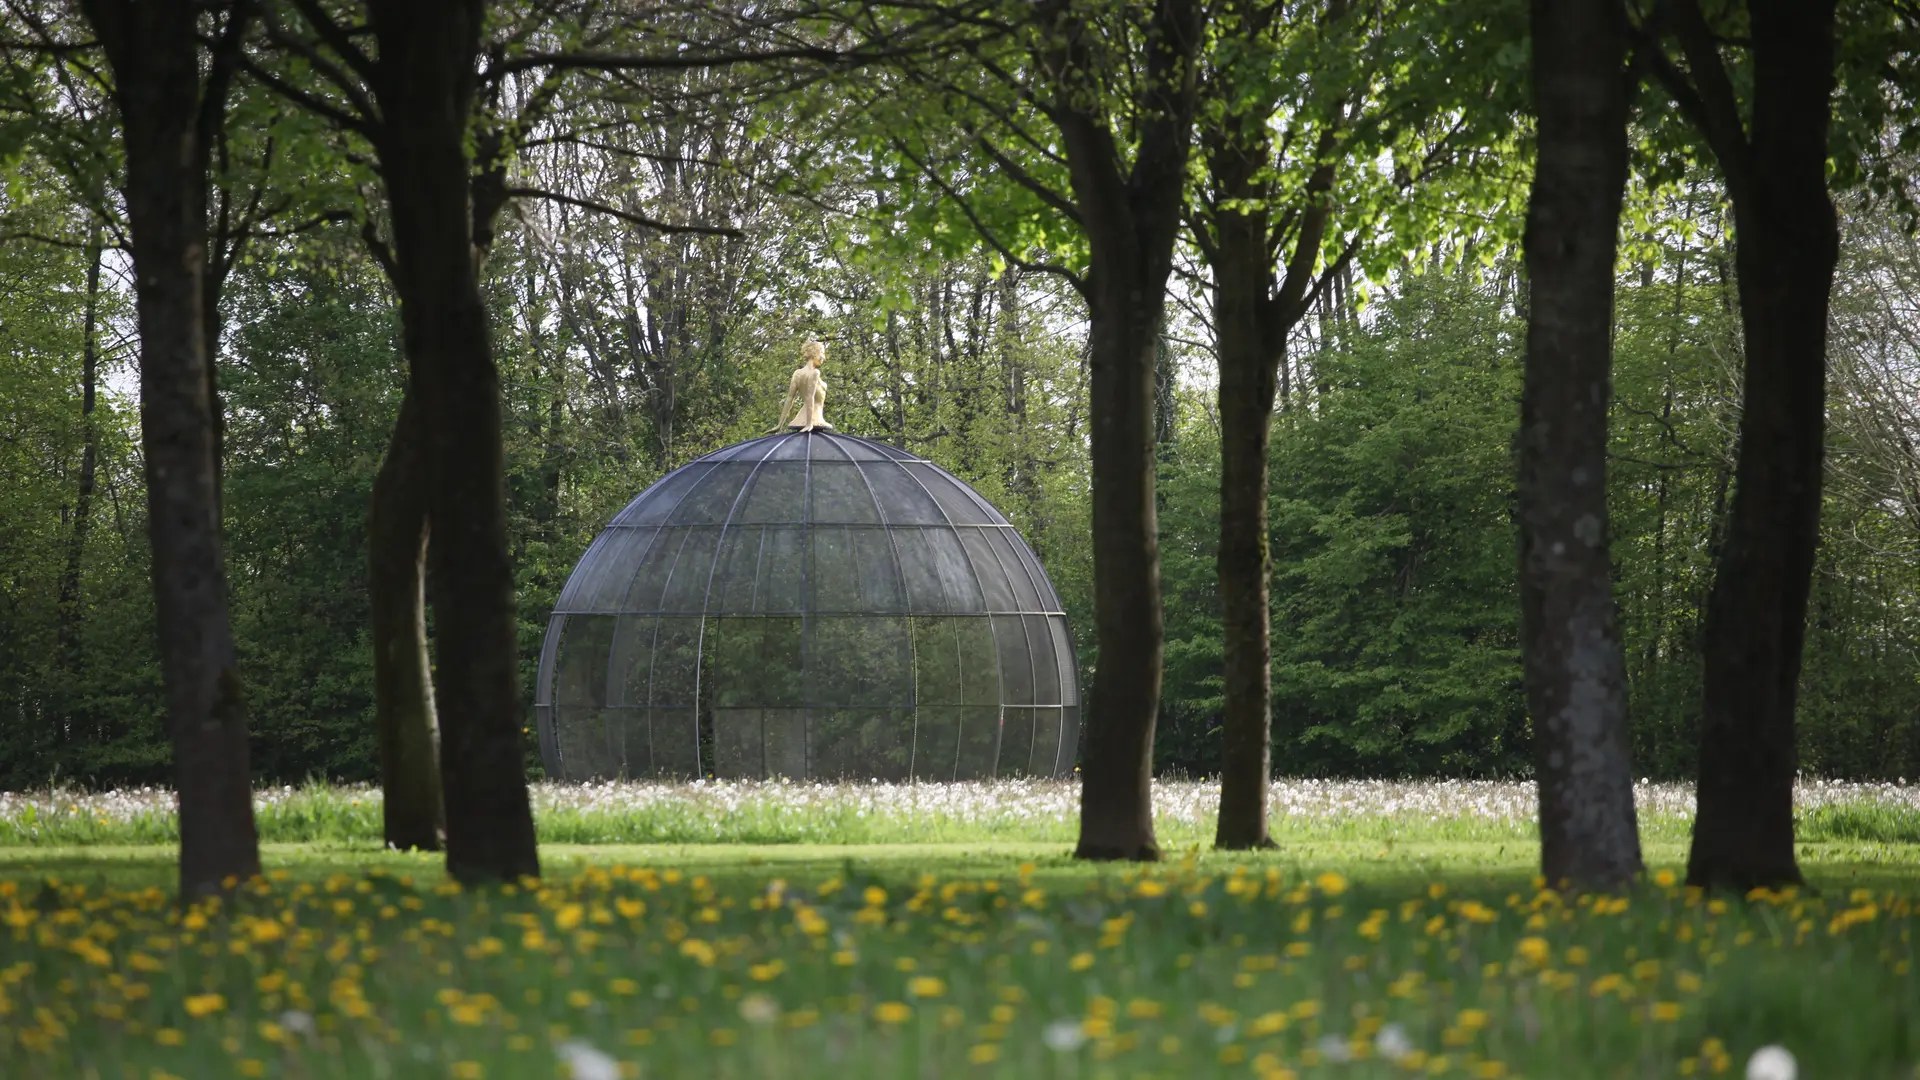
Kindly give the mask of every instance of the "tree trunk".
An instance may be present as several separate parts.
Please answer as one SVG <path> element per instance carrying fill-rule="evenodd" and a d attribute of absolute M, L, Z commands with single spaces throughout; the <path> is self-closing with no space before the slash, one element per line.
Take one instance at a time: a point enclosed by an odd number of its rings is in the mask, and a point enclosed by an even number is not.
<path fill-rule="evenodd" d="M 1268 792 L 1271 774 L 1271 664 L 1269 586 L 1268 451 L 1278 372 L 1263 318 L 1276 277 L 1266 250 L 1269 227 L 1267 210 L 1217 212 L 1213 222 L 1216 288 L 1213 316 L 1219 369 L 1221 473 L 1217 569 L 1222 615 L 1224 703 L 1221 796 L 1215 843 L 1222 849 L 1238 850 L 1274 847 L 1268 831 Z M 1253 160 L 1224 148 L 1213 154 L 1213 173 L 1220 188 L 1245 188 L 1255 176 Z"/>
<path fill-rule="evenodd" d="M 1794 848 L 1792 790 L 1796 766 L 1794 715 L 1821 507 L 1825 424 L 1825 362 L 1829 296 L 1837 255 L 1837 223 L 1825 176 L 1834 67 L 1835 6 L 1832 0 L 1754 0 L 1750 5 L 1754 82 L 1751 132 L 1744 163 L 1722 160 L 1733 202 L 1738 286 L 1745 351 L 1745 384 L 1734 485 L 1724 549 L 1706 611 L 1698 805 L 1688 869 L 1689 884 L 1740 889 L 1800 883 Z"/>
<path fill-rule="evenodd" d="M 1142 121 L 1130 134 L 1132 167 L 1122 171 L 1120 145 L 1106 115 L 1089 105 L 1088 28 L 1059 3 L 1042 11 L 1061 41 L 1049 59 L 1060 102 L 1051 112 L 1060 130 L 1072 188 L 1089 243 L 1089 269 L 1084 289 L 1089 311 L 1089 341 L 1094 597 L 1098 668 L 1087 702 L 1080 833 L 1076 858 L 1158 860 L 1151 805 L 1152 748 L 1161 688 L 1164 639 L 1155 500 L 1155 369 L 1174 243 L 1183 217 L 1202 15 L 1194 0 L 1157 0 L 1145 37 L 1145 92 L 1136 105 Z"/>
<path fill-rule="evenodd" d="M 432 602 L 437 616 L 437 669 L 449 872 L 460 881 L 510 880 L 540 871 L 525 773 L 512 564 L 509 556 L 499 379 L 475 264 L 466 143 L 483 6 L 476 0 L 431 9 L 401 0 L 378 0 L 369 7 L 379 58 L 374 87 L 383 118 L 375 139 L 390 206 L 399 299 L 413 394 L 418 396 L 427 448 Z"/>
<path fill-rule="evenodd" d="M 1090 322 L 1090 396 L 1095 623 L 1099 654 L 1096 678 L 1089 694 L 1078 858 L 1152 860 L 1159 858 L 1151 811 L 1152 746 L 1161 689 L 1164 631 L 1157 547 L 1154 422 L 1155 366 L 1164 278 L 1149 284 L 1119 268 L 1094 286 Z"/>
<path fill-rule="evenodd" d="M 387 451 L 375 480 L 368 523 L 371 622 L 374 657 L 375 711 L 381 762 L 384 840 L 388 846 L 402 850 L 440 850 L 446 832 L 439 759 L 440 749 L 425 614 L 425 574 L 429 532 L 427 459 L 419 404 L 410 393 L 403 400 Z"/>
<path fill-rule="evenodd" d="M 1606 468 L 1615 256 L 1627 160 L 1626 22 L 1623 9 L 1609 0 L 1533 0 L 1532 32 L 1539 153 L 1530 200 L 1525 245 L 1530 294 L 1519 455 L 1520 583 L 1524 681 L 1534 734 L 1543 874 L 1550 884 L 1597 888 L 1621 887 L 1643 870 L 1633 793 L 1623 654 L 1610 573 Z"/>
<path fill-rule="evenodd" d="M 181 844 L 180 888 L 183 899 L 206 895 L 258 874 L 260 867 L 251 799 L 245 715 L 227 608 L 202 304 L 205 245 L 205 165 L 194 133 L 200 107 L 199 5 L 183 0 L 86 0 L 84 6 L 113 67 L 127 159 L 126 203 L 134 250 L 136 312 L 141 342 L 141 416 L 160 651 L 177 774 Z"/>
<path fill-rule="evenodd" d="M 97 396 L 99 299 L 102 264 L 102 237 L 97 225 L 87 243 L 88 270 L 84 309 L 82 384 L 82 414 L 83 450 L 72 525 L 57 604 L 58 622 L 56 638 L 61 663 L 71 672 L 77 672 L 79 665 L 78 633 L 81 620 L 80 606 L 83 562 L 91 521 L 91 505 L 97 482 L 98 432 L 94 417 Z"/>

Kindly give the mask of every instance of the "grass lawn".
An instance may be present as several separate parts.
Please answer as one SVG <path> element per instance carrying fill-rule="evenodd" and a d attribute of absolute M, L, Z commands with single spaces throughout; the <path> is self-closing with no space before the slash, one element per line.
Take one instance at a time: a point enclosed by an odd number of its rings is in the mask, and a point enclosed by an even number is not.
<path fill-rule="evenodd" d="M 164 844 L 0 843 L 0 1077 L 853 1077 L 1416 1076 L 1630 1077 L 1740 1074 L 1751 1051 L 1771 1043 L 1791 1048 L 1807 1077 L 1913 1077 L 1920 1062 L 1920 986 L 1911 973 L 1920 845 L 1904 842 L 1900 805 L 1854 798 L 1803 822 L 1803 861 L 1818 895 L 1709 899 L 1671 885 L 1685 831 L 1655 816 L 1647 831 L 1652 880 L 1625 898 L 1569 899 L 1533 887 L 1534 842 L 1497 815 L 1385 812 L 1281 825 L 1284 850 L 1259 857 L 1201 854 L 1197 838 L 1157 868 L 1091 867 L 1069 861 L 1050 820 L 997 830 L 1002 839 L 902 841 L 925 823 L 877 814 L 857 843 L 545 844 L 538 886 L 463 892 L 444 882 L 435 858 L 386 852 L 346 834 L 266 845 L 268 873 L 219 910 L 179 911 L 169 898 L 172 850 Z"/>

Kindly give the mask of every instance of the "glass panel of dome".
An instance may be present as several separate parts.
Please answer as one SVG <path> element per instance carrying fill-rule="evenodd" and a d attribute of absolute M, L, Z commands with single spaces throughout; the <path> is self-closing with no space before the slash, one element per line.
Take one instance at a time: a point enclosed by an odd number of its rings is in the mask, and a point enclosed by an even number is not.
<path fill-rule="evenodd" d="M 1071 770 L 1079 756 L 1079 742 L 1082 734 L 1080 708 L 1076 706 L 1069 706 L 1062 709 L 1063 740 L 1061 744 L 1060 755 L 1055 761 L 1054 775 L 1063 775 Z"/>
<path fill-rule="evenodd" d="M 896 525 L 934 525 L 947 523 L 946 516 L 928 491 L 900 463 L 877 463 L 865 468 L 876 497 L 888 523 Z"/>
<path fill-rule="evenodd" d="M 915 779 L 926 781 L 946 781 L 952 779 L 960 728 L 965 718 L 966 710 L 948 706 L 922 706 L 915 713 L 913 719 L 912 774 Z"/>
<path fill-rule="evenodd" d="M 981 612 L 989 610 L 981 590 L 979 574 L 989 572 L 989 568 L 974 566 L 956 530 L 941 529 L 901 530 L 903 535 L 908 532 L 918 532 L 925 536 L 948 604 L 947 612 Z"/>
<path fill-rule="evenodd" d="M 803 655 L 802 640 L 803 620 L 797 617 L 716 617 L 708 622 L 706 680 L 702 694 L 718 708 L 797 706 L 804 704 L 802 676 Z"/>
<path fill-rule="evenodd" d="M 814 461 L 808 479 L 812 501 L 809 520 L 817 524 L 879 524 L 881 519 L 875 501 L 875 494 L 869 487 L 861 467 L 849 462 L 826 462 Z"/>
<path fill-rule="evenodd" d="M 736 523 L 794 524 L 804 520 L 806 466 L 782 463 L 756 462 L 757 469 L 752 475 L 751 486 L 734 519 Z"/>
<path fill-rule="evenodd" d="M 1060 669 L 1054 654 L 1054 641 L 1048 626 L 1049 619 L 1045 616 L 1027 615 L 1022 617 L 1029 647 L 1035 688 L 1034 703 L 1042 705 L 1057 705 L 1061 703 Z"/>
<path fill-rule="evenodd" d="M 677 559 L 668 574 L 660 602 L 660 611 L 667 613 L 698 614 L 705 610 L 720 531 L 718 527 L 688 527 L 682 530 L 683 539 Z"/>
<path fill-rule="evenodd" d="M 764 532 L 762 526 L 734 526 L 726 529 L 721 536 L 712 585 L 706 601 L 706 610 L 710 612 L 743 612 L 751 610 Z"/>
<path fill-rule="evenodd" d="M 985 609 L 989 611 L 1002 612 L 1019 610 L 1006 573 L 993 551 L 985 530 L 975 527 L 957 529 L 958 538 L 964 546 L 967 559 L 978 576 L 984 597 Z"/>
<path fill-rule="evenodd" d="M 712 466 L 705 480 L 690 489 L 668 520 L 668 524 L 717 525 L 727 521 L 738 496 L 754 468 L 753 462 L 721 462 Z"/>
<path fill-rule="evenodd" d="M 1034 703 L 1033 653 L 1025 633 L 1024 622 L 1019 615 L 993 615 L 991 619 L 1001 678 L 999 701 L 1007 705 L 1030 705 Z"/>
<path fill-rule="evenodd" d="M 1062 691 L 1062 704 L 1068 706 L 1078 706 L 1078 684 L 1072 645 L 1064 616 L 1055 615 L 1047 619 L 1057 667 L 1057 675 Z"/>
<path fill-rule="evenodd" d="M 686 539 L 686 530 L 675 528 L 659 529 L 652 542 L 643 550 L 637 566 L 633 568 L 631 582 L 623 599 L 614 606 L 616 610 L 643 612 L 659 611 L 660 598 Z"/>
<path fill-rule="evenodd" d="M 952 604 L 946 592 L 929 536 L 936 530 L 922 529 L 892 529 L 890 535 L 898 558 L 909 609 L 917 613 L 944 613 L 952 610 Z"/>
<path fill-rule="evenodd" d="M 997 517 L 984 511 L 980 503 L 963 492 L 953 477 L 929 463 L 913 462 L 903 466 L 933 497 L 951 522 L 958 525 L 996 523 Z"/>
<path fill-rule="evenodd" d="M 997 760 L 996 775 L 1002 777 L 1029 776 L 1036 732 L 1034 708 L 1009 706 L 1003 709 L 1000 747 Z"/>
<path fill-rule="evenodd" d="M 961 675 L 961 647 L 956 632 L 956 625 L 964 620 L 938 617 L 917 617 L 910 620 L 915 675 L 914 682 L 915 701 L 921 705 L 957 705 L 966 703 Z"/>
<path fill-rule="evenodd" d="M 953 619 L 953 623 L 958 646 L 962 699 L 965 704 L 998 706 L 1005 699 L 993 621 L 987 616 L 968 616 Z"/>
<path fill-rule="evenodd" d="M 772 461 L 806 461 L 810 456 L 810 438 L 789 436 L 779 438 L 767 460 Z"/>
<path fill-rule="evenodd" d="M 808 459 L 816 464 L 823 462 L 844 462 L 849 459 L 843 445 L 851 441 L 830 432 L 814 432 L 808 439 Z"/>
<path fill-rule="evenodd" d="M 991 543 L 1013 589 L 1019 611 L 1052 611 L 1051 597 L 1043 594 L 1051 592 L 1044 586 L 1045 576 L 1022 556 L 1025 546 L 1010 528 L 982 530 Z"/>
<path fill-rule="evenodd" d="M 1000 708 L 981 706 L 954 710 L 958 724 L 956 729 L 957 745 L 953 775 L 954 780 L 969 780 L 990 778 L 995 775 L 995 763 L 999 740 Z"/>
<path fill-rule="evenodd" d="M 762 743 L 765 767 L 768 776 L 795 779 L 808 778 L 807 723 L 805 709 L 762 709 Z"/>
<path fill-rule="evenodd" d="M 644 772 L 637 774 L 664 779 L 682 779 L 700 776 L 697 735 L 694 710 L 687 708 L 655 708 L 650 711 L 645 743 L 647 754 L 643 757 L 638 752 L 638 746 L 629 745 L 629 761 L 643 763 Z"/>
<path fill-rule="evenodd" d="M 816 708 L 810 711 L 813 778 L 830 779 L 897 781 L 908 779 L 911 760 L 911 722 L 903 710 L 875 708 Z"/>
<path fill-rule="evenodd" d="M 721 777 L 759 779 L 767 776 L 764 754 L 763 723 L 762 710 L 755 708 L 716 708 L 713 713 L 714 733 L 714 772 Z"/>
<path fill-rule="evenodd" d="M 898 617 L 818 617 L 808 620 L 805 700 L 809 705 L 860 706 L 903 706 L 911 704 L 913 672 L 906 619 Z"/>
<path fill-rule="evenodd" d="M 650 696 L 648 703 L 655 707 L 666 706 L 692 707 L 697 699 L 702 620 L 697 617 L 661 617 L 653 637 L 649 681 Z"/>
<path fill-rule="evenodd" d="M 693 462 L 675 471 L 644 492 L 613 520 L 614 525 L 655 525 L 664 524 L 688 491 L 705 478 L 715 464 L 708 462 Z"/>
<path fill-rule="evenodd" d="M 1062 710 L 1058 708 L 1042 708 L 1033 709 L 1034 729 L 1033 747 L 1027 767 L 1028 774 L 1042 776 L 1053 775 L 1060 752 L 1060 742 L 1062 735 Z"/>
<path fill-rule="evenodd" d="M 907 605 L 898 556 L 893 541 L 894 531 L 881 528 L 852 528 L 847 532 L 862 611 L 905 612 Z"/>
<path fill-rule="evenodd" d="M 652 528 L 610 528 L 600 534 L 582 557 L 576 571 L 568 580 L 556 604 L 556 609 L 562 611 L 617 610 L 632 582 L 634 569 L 658 532 Z"/>
<path fill-rule="evenodd" d="M 856 612 L 903 612 L 907 609 L 888 532 L 878 527 L 817 526 L 811 532 L 813 561 L 808 580 L 810 594 L 809 610 L 825 614 Z"/>

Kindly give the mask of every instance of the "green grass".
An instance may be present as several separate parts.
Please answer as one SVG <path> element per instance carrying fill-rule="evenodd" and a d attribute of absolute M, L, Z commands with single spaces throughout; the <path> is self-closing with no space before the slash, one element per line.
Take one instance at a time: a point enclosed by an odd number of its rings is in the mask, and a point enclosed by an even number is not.
<path fill-rule="evenodd" d="M 1645 830 L 1654 879 L 1614 907 L 1536 891 L 1537 846 L 1524 822 L 1476 811 L 1280 817 L 1281 851 L 1250 855 L 1208 853 L 1196 816 L 1169 797 L 1169 862 L 1150 870 L 1074 863 L 1060 821 L 959 791 L 907 811 L 872 791 L 690 793 L 676 805 L 542 807 L 541 835 L 672 842 L 545 843 L 540 887 L 463 892 L 446 886 L 437 857 L 378 849 L 378 805 L 351 790 L 306 789 L 264 809 L 268 876 L 217 911 L 183 914 L 169 901 L 174 853 L 163 815 L 108 817 L 82 802 L 62 828 L 118 843 L 77 843 L 57 829 L 0 848 L 0 1077 L 567 1077 L 563 1056 L 591 1046 L 627 1076 L 774 1077 L 1375 1077 L 1425 1075 L 1565 1078 L 1736 1074 L 1759 1045 L 1789 1046 L 1808 1077 L 1911 1078 L 1920 1064 L 1920 993 L 1911 970 L 1920 863 L 1913 811 L 1893 801 L 1830 801 L 1802 813 L 1800 854 L 1814 894 L 1751 901 L 1702 898 L 1665 884 L 1686 854 L 1683 818 Z M 792 804 L 820 797 L 845 834 L 793 827 Z M 1391 1063 L 1378 1053 L 1385 1024 L 1413 1051 Z M 681 842 L 756 836 L 760 843 Z"/>

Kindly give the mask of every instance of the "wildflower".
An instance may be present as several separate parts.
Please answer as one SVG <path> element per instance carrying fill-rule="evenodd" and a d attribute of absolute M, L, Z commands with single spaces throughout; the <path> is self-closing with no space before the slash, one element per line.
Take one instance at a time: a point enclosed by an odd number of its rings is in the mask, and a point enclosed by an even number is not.
<path fill-rule="evenodd" d="M 882 1023 L 891 1025 L 903 1023 L 912 1016 L 912 1007 L 902 1002 L 885 1002 L 874 1007 L 873 1015 L 876 1020 Z"/>
<path fill-rule="evenodd" d="M 1682 1008 L 1679 1003 L 1668 1001 L 1657 1001 L 1652 1004 L 1650 1012 L 1652 1019 L 1662 1022 L 1672 1022 L 1678 1020 L 1682 1012 Z"/>
<path fill-rule="evenodd" d="M 1323 1061 L 1334 1063 L 1345 1063 L 1351 1059 L 1352 1051 L 1347 1041 L 1338 1035 L 1329 1033 L 1317 1040 L 1314 1047 Z"/>
<path fill-rule="evenodd" d="M 975 1064 L 989 1064 L 998 1059 L 999 1049 L 997 1045 L 990 1043 L 982 1043 L 972 1046 L 968 1053 L 968 1060 Z"/>
<path fill-rule="evenodd" d="M 1791 1052 L 1778 1045 L 1769 1045 L 1756 1050 L 1748 1061 L 1745 1072 L 1746 1080 L 1797 1080 L 1797 1061 Z"/>
<path fill-rule="evenodd" d="M 188 996 L 183 1003 L 188 1014 L 194 1018 L 199 1019 L 223 1010 L 226 1006 L 226 999 L 216 992 Z"/>
<path fill-rule="evenodd" d="M 946 991 L 946 984 L 940 978 L 929 976 L 919 976 L 908 981 L 908 993 L 915 998 L 934 998 L 942 996 Z"/>
<path fill-rule="evenodd" d="M 752 993 L 742 998 L 737 1009 L 744 1020 L 756 1026 L 770 1025 L 779 1019 L 781 1012 L 779 1004 L 766 994 Z"/>
<path fill-rule="evenodd" d="M 1079 1021 L 1070 1019 L 1052 1021 L 1042 1032 L 1043 1043 L 1051 1050 L 1062 1053 L 1072 1052 L 1079 1049 L 1087 1039 Z"/>
<path fill-rule="evenodd" d="M 584 1040 L 571 1039 L 561 1042 L 555 1049 L 573 1080 L 621 1080 L 621 1072 L 618 1061 Z"/>
<path fill-rule="evenodd" d="M 1347 880 L 1337 872 L 1327 871 L 1315 877 L 1315 886 L 1325 895 L 1331 897 L 1337 897 L 1346 891 L 1348 884 Z"/>
<path fill-rule="evenodd" d="M 1543 938 L 1536 936 L 1530 936 L 1521 939 L 1516 948 L 1516 952 L 1529 963 L 1538 966 L 1544 965 L 1550 957 L 1551 952 L 1549 944 Z"/>
<path fill-rule="evenodd" d="M 1374 1043 L 1375 1051 L 1382 1059 L 1397 1062 L 1414 1052 L 1414 1047 L 1411 1039 L 1402 1025 L 1398 1023 L 1390 1023 L 1383 1026 L 1376 1034 Z"/>

